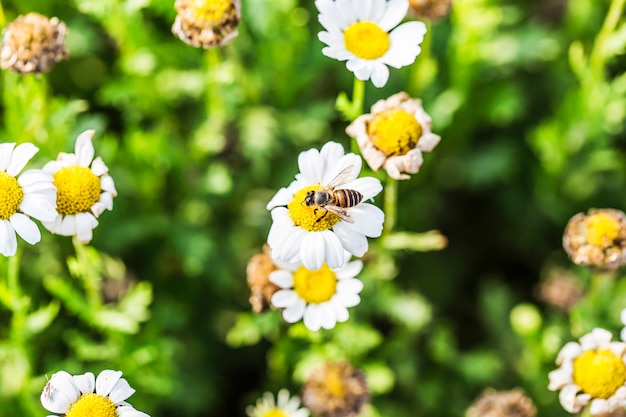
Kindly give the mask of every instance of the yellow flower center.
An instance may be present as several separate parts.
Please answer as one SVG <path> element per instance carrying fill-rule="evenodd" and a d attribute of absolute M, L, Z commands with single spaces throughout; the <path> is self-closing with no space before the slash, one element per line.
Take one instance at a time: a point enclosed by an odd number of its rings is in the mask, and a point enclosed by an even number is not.
<path fill-rule="evenodd" d="M 593 245 L 601 247 L 606 247 L 611 246 L 620 233 L 621 227 L 620 223 L 613 217 L 606 213 L 599 213 L 588 216 L 586 228 L 586 240 Z"/>
<path fill-rule="evenodd" d="M 17 212 L 23 199 L 23 191 L 16 178 L 4 172 L 0 172 L 0 220 L 8 220 L 11 216 Z"/>
<path fill-rule="evenodd" d="M 232 0 L 191 0 L 191 6 L 195 19 L 199 21 L 215 23 L 215 24 L 220 23 L 226 14 L 232 7 Z"/>
<path fill-rule="evenodd" d="M 387 52 L 390 46 L 389 34 L 374 23 L 369 21 L 361 21 L 353 24 L 344 30 L 344 41 L 346 49 L 359 58 L 370 60 L 379 58 Z"/>
<path fill-rule="evenodd" d="M 344 379 L 341 374 L 339 368 L 335 366 L 336 367 L 327 367 L 326 370 L 325 387 L 327 392 L 332 396 L 338 398 L 344 397 L 346 393 L 346 389 Z"/>
<path fill-rule="evenodd" d="M 416 146 L 422 133 L 422 128 L 414 116 L 406 111 L 398 108 L 387 110 L 375 115 L 371 122 L 367 125 L 367 132 L 374 146 L 388 156 L 395 155 L 404 155 Z"/>
<path fill-rule="evenodd" d="M 54 183 L 57 189 L 57 212 L 62 215 L 71 215 L 88 211 L 99 200 L 101 188 L 100 178 L 93 173 L 89 168 L 75 165 L 62 168 L 53 175 L 54 179 Z"/>
<path fill-rule="evenodd" d="M 93 393 L 82 394 L 76 402 L 72 404 L 67 412 L 66 411 L 65 417 L 117 417 L 118 414 L 116 406 L 109 398 Z"/>
<path fill-rule="evenodd" d="M 626 366 L 622 358 L 618 357 L 610 349 L 593 349 L 584 352 L 574 360 L 573 380 L 575 384 L 579 386 L 581 390 L 595 398 L 609 399 L 626 381 Z"/>
<path fill-rule="evenodd" d="M 310 207 L 305 204 L 305 199 L 309 191 L 315 191 L 322 188 L 320 184 L 312 186 L 306 187 L 294 194 L 294 199 L 287 205 L 289 213 L 294 225 L 298 226 L 307 231 L 321 231 L 331 229 L 336 223 L 340 221 L 339 217 L 323 208 Z"/>
<path fill-rule="evenodd" d="M 337 279 L 335 273 L 329 268 L 327 264 L 323 264 L 322 268 L 318 270 L 309 270 L 302 266 L 293 274 L 294 284 L 294 289 L 300 298 L 310 304 L 317 304 L 325 302 L 331 299 L 336 292 Z"/>
<path fill-rule="evenodd" d="M 276 408 L 273 408 L 269 410 L 261 415 L 260 417 L 288 417 L 288 416 L 285 412 L 281 410 Z"/>

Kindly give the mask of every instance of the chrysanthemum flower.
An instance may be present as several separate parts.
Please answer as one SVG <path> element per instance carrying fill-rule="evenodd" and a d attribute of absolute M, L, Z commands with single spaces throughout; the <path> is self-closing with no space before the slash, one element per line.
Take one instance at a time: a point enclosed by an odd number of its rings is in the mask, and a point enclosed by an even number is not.
<path fill-rule="evenodd" d="M 589 404 L 591 415 L 608 413 L 626 406 L 626 365 L 624 357 L 626 350 L 626 342 L 611 342 L 612 334 L 606 330 L 597 328 L 580 338 L 580 343 L 569 342 L 559 352 L 556 363 L 561 367 L 549 373 L 549 390 L 560 390 L 559 398 L 561 404 L 565 410 L 571 413 L 577 413 Z"/>
<path fill-rule="evenodd" d="M 302 395 L 303 404 L 309 408 L 313 415 L 320 417 L 353 417 L 358 415 L 369 400 L 369 392 L 365 375 L 362 371 L 354 368 L 347 362 L 327 362 L 313 372 L 308 378 L 303 388 Z"/>
<path fill-rule="evenodd" d="M 436 21 L 446 16 L 450 12 L 452 0 L 409 0 L 410 6 L 407 15 L 409 17 L 427 19 L 431 21 Z"/>
<path fill-rule="evenodd" d="M 319 12 L 318 19 L 326 31 L 319 32 L 319 39 L 328 46 L 322 49 L 322 54 L 340 61 L 347 61 L 346 66 L 360 80 L 371 80 L 376 87 L 382 87 L 387 83 L 389 75 L 388 66 L 399 68 L 412 64 L 421 51 L 420 46 L 426 32 L 425 23 L 415 21 L 408 22 L 396 27 L 406 15 L 409 5 L 408 0 L 316 0 L 315 4 Z"/>
<path fill-rule="evenodd" d="M 53 233 L 65 236 L 76 236 L 81 243 L 89 243 L 92 238 L 92 231 L 98 224 L 97 218 L 106 210 L 112 210 L 113 204 L 113 199 L 117 194 L 113 179 L 108 173 L 108 168 L 99 156 L 94 159 L 95 152 L 92 141 L 95 130 L 87 130 L 77 137 L 74 154 L 60 153 L 56 161 L 51 161 L 44 166 L 43 170 L 53 176 L 57 192 L 56 208 L 59 215 L 52 221 L 42 223 L 45 227 Z"/>
<path fill-rule="evenodd" d="M 306 204 L 307 196 L 322 191 L 342 173 L 343 182 L 333 190 L 352 190 L 358 192 L 364 201 L 373 198 L 383 189 L 380 181 L 371 177 L 356 178 L 361 168 L 361 157 L 352 153 L 345 154 L 342 145 L 331 141 L 322 147 L 321 151 L 313 149 L 300 153 L 298 160 L 300 171 L 295 180 L 286 188 L 281 188 L 268 204 L 266 209 L 271 210 L 273 222 L 269 232 L 268 241 L 274 259 L 288 263 L 302 263 L 307 269 L 319 270 L 325 262 L 331 268 L 341 267 L 345 262 L 344 249 L 358 257 L 362 257 L 368 248 L 367 237 L 377 237 L 381 235 L 384 216 L 382 210 L 371 204 L 362 202 L 351 207 L 342 208 L 345 215 L 340 216 L 323 207 Z"/>
<path fill-rule="evenodd" d="M 363 288 L 362 282 L 354 277 L 362 270 L 362 261 L 347 262 L 343 267 L 332 269 L 325 263 L 319 270 L 310 270 L 300 264 L 290 265 L 271 273 L 269 280 L 281 288 L 272 297 L 271 302 L 274 307 L 284 308 L 282 314 L 285 321 L 292 324 L 303 319 L 305 326 L 312 331 L 317 331 L 321 328 L 332 329 L 339 322 L 345 322 L 349 317 L 348 308 L 358 305 L 360 301 L 359 293 Z M 346 253 L 346 260 L 350 255 Z"/>
<path fill-rule="evenodd" d="M 384 100 L 380 100 L 372 106 L 370 114 L 363 114 L 353 121 L 346 129 L 348 135 L 355 138 L 368 165 L 376 171 L 384 168 L 393 179 L 409 179 L 410 176 L 402 173 L 412 174 L 417 173 L 423 161 L 422 152 L 429 152 L 440 142 L 440 137 L 431 132 L 431 117 L 424 111 L 420 99 L 412 99 L 405 92 L 400 92 Z"/>
<path fill-rule="evenodd" d="M 570 219 L 565 229 L 563 237 L 563 247 L 574 263 L 608 269 L 615 269 L 626 264 L 626 216 L 622 211 L 614 209 L 591 209 L 587 214 L 579 213 Z"/>
<path fill-rule="evenodd" d="M 472 405 L 466 412 L 466 417 L 535 417 L 537 413 L 536 407 L 531 399 L 520 389 L 518 388 L 508 391 L 496 391 L 492 389 L 486 390 Z"/>
<path fill-rule="evenodd" d="M 44 388 L 40 398 L 43 407 L 49 411 L 67 417 L 149 417 L 148 415 L 135 409 L 126 401 L 135 391 L 122 376 L 122 371 L 104 370 L 95 379 L 93 373 L 89 372 L 82 375 L 71 375 L 64 371 L 59 371 L 52 376 Z"/>
<path fill-rule="evenodd" d="M 240 9 L 240 0 L 176 0 L 175 7 L 177 14 L 175 21 L 172 27 L 172 32 L 180 39 L 191 46 L 207 48 L 225 45 L 238 35 L 237 28 L 241 18 Z"/>
<path fill-rule="evenodd" d="M 309 417 L 309 410 L 304 407 L 300 408 L 300 401 L 299 397 L 295 396 L 290 397 L 289 393 L 286 389 L 282 389 L 278 393 L 276 401 L 271 393 L 267 392 L 257 401 L 256 406 L 248 406 L 246 412 L 249 417 Z"/>
<path fill-rule="evenodd" d="M 57 62 L 67 58 L 68 54 L 65 43 L 65 37 L 67 30 L 65 24 L 55 17 L 50 19 L 38 13 L 31 13 L 19 17 L 4 29 L 2 36 L 2 43 L 0 57 L 0 67 L 22 73 L 39 73 L 47 71 Z"/>
<path fill-rule="evenodd" d="M 27 170 L 17 177 L 28 162 L 38 151 L 37 147 L 29 143 L 17 145 L 13 143 L 1 143 L 0 148 L 0 253 L 5 256 L 12 256 L 16 253 L 17 247 L 16 233 L 29 244 L 34 244 L 40 241 L 41 235 L 37 226 L 28 216 L 43 221 L 52 221 L 57 215 L 55 208 L 56 190 L 51 176 L 40 169 Z"/>

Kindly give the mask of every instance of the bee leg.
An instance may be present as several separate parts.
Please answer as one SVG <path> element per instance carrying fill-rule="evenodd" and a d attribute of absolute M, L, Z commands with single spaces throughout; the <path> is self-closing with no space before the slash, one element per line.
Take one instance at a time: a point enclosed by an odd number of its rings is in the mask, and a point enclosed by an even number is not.
<path fill-rule="evenodd" d="M 324 214 L 318 218 L 316 219 L 316 223 L 320 222 L 328 213 L 330 211 L 326 210 Z"/>

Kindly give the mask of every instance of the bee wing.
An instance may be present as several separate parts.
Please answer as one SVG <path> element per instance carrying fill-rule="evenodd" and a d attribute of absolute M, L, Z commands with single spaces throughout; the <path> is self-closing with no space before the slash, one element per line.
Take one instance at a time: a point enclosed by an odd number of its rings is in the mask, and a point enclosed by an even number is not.
<path fill-rule="evenodd" d="M 348 214 L 345 209 L 342 208 L 337 206 L 331 205 L 325 205 L 323 208 L 338 216 L 341 220 L 351 223 L 353 223 L 353 221 Z"/>
<path fill-rule="evenodd" d="M 332 180 L 326 185 L 326 188 L 333 189 L 337 187 L 354 179 L 355 175 L 356 167 L 355 165 L 350 165 L 345 168 Z"/>

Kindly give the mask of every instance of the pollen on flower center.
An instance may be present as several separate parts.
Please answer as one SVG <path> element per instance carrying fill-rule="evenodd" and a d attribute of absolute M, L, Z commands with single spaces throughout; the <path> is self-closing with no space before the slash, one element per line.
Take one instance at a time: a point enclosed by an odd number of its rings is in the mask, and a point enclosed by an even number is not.
<path fill-rule="evenodd" d="M 369 21 L 361 21 L 353 24 L 344 30 L 344 41 L 346 49 L 359 58 L 370 60 L 379 58 L 386 53 L 390 46 L 389 34 L 374 23 Z"/>
<path fill-rule="evenodd" d="M 57 189 L 57 212 L 62 215 L 71 215 L 88 211 L 99 200 L 101 189 L 100 178 L 93 173 L 89 168 L 75 165 L 62 168 L 53 175 L 54 179 L 54 184 Z"/>
<path fill-rule="evenodd" d="M 322 268 L 318 270 L 309 270 L 302 266 L 293 274 L 294 288 L 299 297 L 309 303 L 319 304 L 330 300 L 336 292 L 337 279 L 335 273 L 329 268 L 327 264 L 323 264 Z"/>
<path fill-rule="evenodd" d="M 196 19 L 200 21 L 215 23 L 220 23 L 232 6 L 232 0 L 192 0 L 191 6 Z"/>
<path fill-rule="evenodd" d="M 416 146 L 422 133 L 422 127 L 413 115 L 402 109 L 394 108 L 376 114 L 367 127 L 367 132 L 374 146 L 388 156 L 395 155 L 404 155 Z"/>
<path fill-rule="evenodd" d="M 116 406 L 109 398 L 93 393 L 87 393 L 82 395 L 76 402 L 72 404 L 67 412 L 66 411 L 65 417 L 118 417 L 118 414 Z"/>
<path fill-rule="evenodd" d="M 323 187 L 320 185 L 306 187 L 295 193 L 293 199 L 288 205 L 289 214 L 294 224 L 307 231 L 321 231 L 331 229 L 340 219 L 338 216 L 324 208 L 319 208 L 314 206 L 310 207 L 306 205 L 305 201 L 307 194 L 311 191 L 317 191 Z"/>
<path fill-rule="evenodd" d="M 325 382 L 326 389 L 329 394 L 337 398 L 342 398 L 346 393 L 346 387 L 341 372 L 342 368 L 334 367 L 328 367 Z"/>
<path fill-rule="evenodd" d="M 4 172 L 0 172 L 0 220 L 8 220 L 11 216 L 17 212 L 23 199 L 23 191 L 16 178 Z"/>
<path fill-rule="evenodd" d="M 593 245 L 607 248 L 612 245 L 619 234 L 621 229 L 620 223 L 613 217 L 606 213 L 597 213 L 592 215 L 587 219 L 586 236 L 587 241 Z"/>
<path fill-rule="evenodd" d="M 579 386 L 581 390 L 595 398 L 609 399 L 626 381 L 626 366 L 621 358 L 608 349 L 595 349 L 585 351 L 574 360 L 574 366 L 573 379 L 575 384 Z"/>
<path fill-rule="evenodd" d="M 282 410 L 275 408 L 273 408 L 269 410 L 261 415 L 261 417 L 288 417 Z"/>

